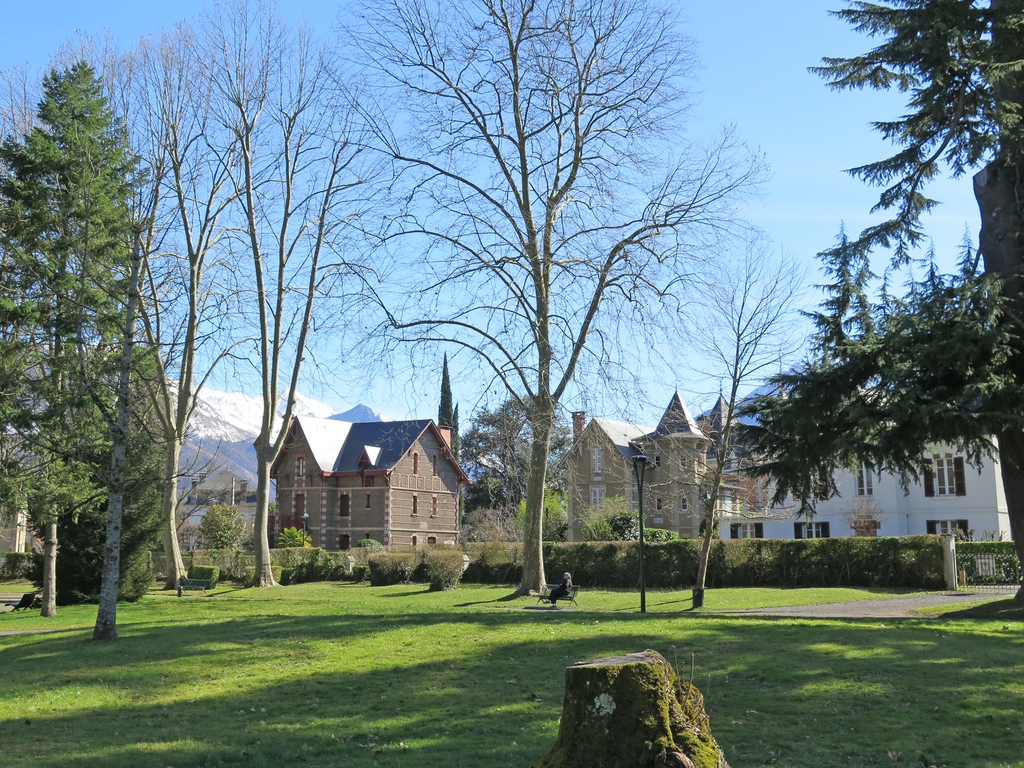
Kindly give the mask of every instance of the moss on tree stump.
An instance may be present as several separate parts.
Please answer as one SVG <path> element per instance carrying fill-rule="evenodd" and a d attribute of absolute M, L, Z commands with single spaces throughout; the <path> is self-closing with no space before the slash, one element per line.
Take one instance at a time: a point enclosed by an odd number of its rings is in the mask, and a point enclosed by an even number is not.
<path fill-rule="evenodd" d="M 540 761 L 537 768 L 614 768 L 629 766 L 665 766 L 671 768 L 729 768 L 711 732 L 701 693 L 693 685 L 680 682 L 672 666 L 657 652 L 648 650 L 641 653 L 582 662 L 567 668 L 564 701 L 558 737 L 552 751 Z"/>

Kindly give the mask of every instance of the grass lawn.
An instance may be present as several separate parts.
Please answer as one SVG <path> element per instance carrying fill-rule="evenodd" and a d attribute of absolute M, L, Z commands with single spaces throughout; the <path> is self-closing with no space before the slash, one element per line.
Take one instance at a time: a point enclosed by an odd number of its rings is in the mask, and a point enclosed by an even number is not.
<path fill-rule="evenodd" d="M 713 731 L 734 768 L 766 764 L 782 766 L 1024 766 L 1024 623 L 1006 618 L 823 620 L 738 616 L 689 611 L 689 592 L 649 592 L 647 617 L 636 614 L 636 593 L 585 590 L 579 610 L 534 610 L 535 600 L 508 600 L 509 588 L 468 585 L 450 593 L 429 593 L 422 584 L 384 588 L 334 583 L 301 585 L 265 591 L 217 589 L 204 598 L 153 595 L 119 609 L 120 641 L 100 644 L 90 641 L 95 606 L 63 607 L 55 621 L 34 614 L 0 615 L 0 631 L 48 627 L 60 632 L 0 637 L 0 766 L 355 766 L 531 766 L 550 749 L 557 732 L 565 666 L 578 660 L 655 648 L 688 675 L 706 693 Z M 863 590 L 714 590 L 707 593 L 708 609 L 764 607 L 888 596 Z"/>

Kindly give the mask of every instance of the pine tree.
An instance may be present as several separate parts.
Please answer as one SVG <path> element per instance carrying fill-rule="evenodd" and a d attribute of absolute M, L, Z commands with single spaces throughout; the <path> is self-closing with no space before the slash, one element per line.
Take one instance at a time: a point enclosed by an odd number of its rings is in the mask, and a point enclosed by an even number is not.
<path fill-rule="evenodd" d="M 85 458 L 105 455 L 109 467 L 110 420 L 103 416 L 112 403 L 120 358 L 116 345 L 124 330 L 124 307 L 132 229 L 129 211 L 137 175 L 123 124 L 116 119 L 104 96 L 101 83 L 89 64 L 81 62 L 67 69 L 51 71 L 44 79 L 36 126 L 22 139 L 8 138 L 0 148 L 0 241 L 3 254 L 0 304 L 2 413 L 3 426 L 20 436 L 23 482 L 2 490 L 28 493 L 27 504 L 45 537 L 43 615 L 55 615 L 57 523 L 62 516 L 74 518 L 103 498 L 105 468 Z"/>

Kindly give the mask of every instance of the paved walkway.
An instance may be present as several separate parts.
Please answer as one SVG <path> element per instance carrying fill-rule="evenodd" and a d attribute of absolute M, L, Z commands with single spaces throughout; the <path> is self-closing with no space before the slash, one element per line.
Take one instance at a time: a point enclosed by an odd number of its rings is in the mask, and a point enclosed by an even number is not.
<path fill-rule="evenodd" d="M 974 602 L 1010 597 L 1016 592 L 1012 587 L 1005 591 L 992 590 L 921 594 L 902 597 L 811 605 L 725 611 L 718 613 L 823 618 L 896 618 L 921 617 L 913 612 L 914 609 Z"/>

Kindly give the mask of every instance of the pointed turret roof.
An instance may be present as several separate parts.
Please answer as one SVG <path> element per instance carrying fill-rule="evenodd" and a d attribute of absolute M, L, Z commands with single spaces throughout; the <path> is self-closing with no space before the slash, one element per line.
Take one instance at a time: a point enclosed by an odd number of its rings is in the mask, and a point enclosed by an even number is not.
<path fill-rule="evenodd" d="M 657 427 L 650 436 L 655 439 L 676 436 L 696 437 L 701 438 L 705 437 L 698 427 L 693 417 L 677 391 L 671 399 Z"/>

